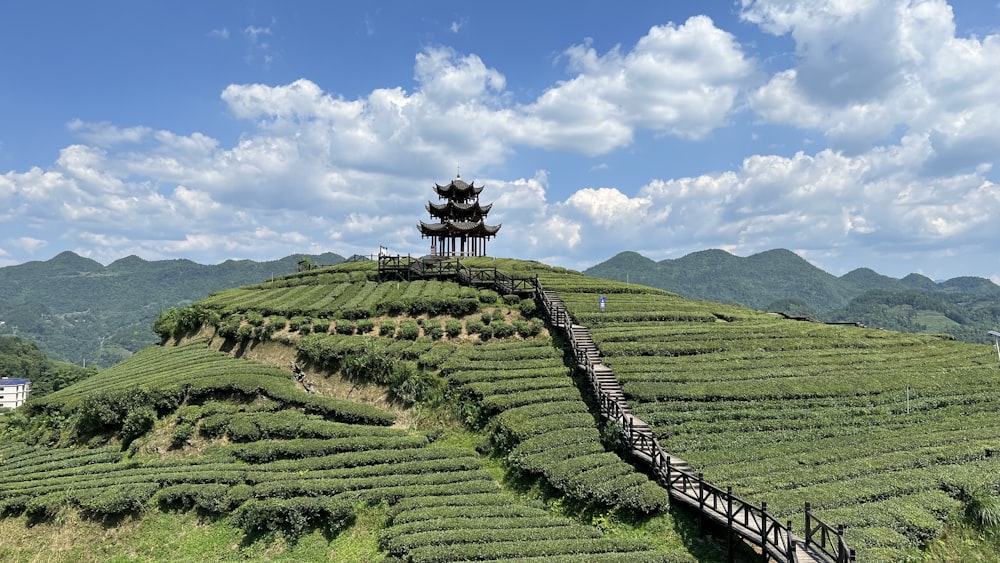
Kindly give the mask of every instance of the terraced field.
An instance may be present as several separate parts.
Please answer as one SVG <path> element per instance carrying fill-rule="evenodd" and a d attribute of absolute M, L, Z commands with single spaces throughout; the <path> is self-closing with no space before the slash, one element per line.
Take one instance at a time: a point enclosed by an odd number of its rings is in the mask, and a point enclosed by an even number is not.
<path fill-rule="evenodd" d="M 590 287 L 565 283 L 559 294 L 577 321 L 588 326 L 605 362 L 613 368 L 636 415 L 652 425 L 664 449 L 687 460 L 718 486 L 730 485 L 747 499 L 767 502 L 769 510 L 781 517 L 799 514 L 807 501 L 828 521 L 846 524 L 848 541 L 859 550 L 859 561 L 898 561 L 917 556 L 917 549 L 940 533 L 946 516 L 958 508 L 959 491 L 975 484 L 1000 485 L 1000 423 L 996 418 L 1000 397 L 993 384 L 998 374 L 994 350 L 944 338 L 793 321 L 739 308 L 695 302 L 654 290 L 627 293 L 620 286 Z M 607 308 L 601 313 L 598 295 L 606 292 Z"/>
<path fill-rule="evenodd" d="M 598 425 L 554 342 L 534 315 L 535 302 L 435 281 L 376 283 L 367 265 L 347 265 L 316 275 L 298 275 L 265 284 L 223 292 L 189 308 L 165 313 L 156 327 L 173 345 L 152 347 L 90 379 L 29 404 L 29 422 L 0 446 L 0 516 L 32 523 L 57 523 L 73 512 L 101 522 L 157 512 L 197 514 L 207 522 L 221 520 L 244 531 L 244 543 L 294 541 L 319 529 L 330 539 L 349 532 L 359 515 L 374 507 L 386 516 L 378 525 L 377 553 L 387 561 L 693 561 L 666 510 L 666 492 L 602 444 Z M 335 381 L 382 391 L 386 408 L 316 392 Z M 265 346 L 284 348 L 307 371 L 234 358 Z M 434 421 L 450 412 L 481 438 L 478 450 L 452 437 L 457 429 Z M 654 538 L 625 522 L 644 522 L 656 518 L 663 532 Z M 35 555 L 0 545 L 0 557 L 6 560 L 32 559 Z M 192 340 L 179 337 L 199 326 L 203 336 Z"/>

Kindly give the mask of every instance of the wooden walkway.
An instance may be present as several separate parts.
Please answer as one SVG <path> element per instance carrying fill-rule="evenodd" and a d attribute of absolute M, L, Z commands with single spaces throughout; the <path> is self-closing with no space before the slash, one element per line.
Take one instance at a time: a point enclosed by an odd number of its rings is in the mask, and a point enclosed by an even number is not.
<path fill-rule="evenodd" d="M 734 495 L 731 488 L 723 490 L 705 481 L 700 473 L 696 474 L 687 462 L 663 451 L 649 425 L 632 414 L 620 384 L 611 368 L 604 363 L 587 327 L 575 324 L 558 295 L 539 286 L 539 295 L 551 325 L 562 330 L 569 341 L 579 368 L 587 374 L 593 393 L 598 399 L 602 416 L 617 423 L 621 428 L 622 439 L 633 455 L 651 468 L 658 482 L 668 489 L 673 500 L 697 510 L 703 519 L 707 519 L 727 529 L 729 553 L 732 559 L 735 536 L 755 546 L 765 561 L 774 560 L 789 563 L 847 563 L 855 560 L 854 551 L 849 549 L 844 541 L 842 528 L 834 530 L 811 514 L 807 507 L 807 538 L 803 539 L 791 533 L 791 520 L 783 524 L 767 512 L 766 502 L 757 508 Z"/>
<path fill-rule="evenodd" d="M 613 370 L 603 362 L 599 351 L 586 327 L 575 324 L 564 304 L 555 292 L 544 289 L 537 277 L 510 276 L 494 269 L 475 269 L 464 266 L 458 260 L 427 257 L 417 259 L 379 254 L 379 279 L 402 279 L 450 278 L 466 285 L 492 288 L 502 295 L 513 293 L 534 296 L 542 305 L 550 325 L 563 331 L 571 347 L 578 366 L 587 376 L 602 416 L 620 427 L 622 440 L 634 457 L 647 465 L 658 482 L 667 489 L 672 500 L 697 510 L 703 523 L 707 520 L 726 529 L 729 556 L 732 561 L 735 541 L 742 541 L 754 546 L 764 562 L 773 560 L 785 563 L 850 563 L 856 560 L 855 552 L 845 543 L 842 527 L 834 528 L 813 515 L 807 502 L 805 506 L 805 538 L 792 534 L 790 521 L 780 522 L 768 512 L 766 503 L 756 506 L 734 495 L 730 486 L 724 490 L 708 482 L 685 461 L 663 451 L 649 425 L 633 415 Z"/>

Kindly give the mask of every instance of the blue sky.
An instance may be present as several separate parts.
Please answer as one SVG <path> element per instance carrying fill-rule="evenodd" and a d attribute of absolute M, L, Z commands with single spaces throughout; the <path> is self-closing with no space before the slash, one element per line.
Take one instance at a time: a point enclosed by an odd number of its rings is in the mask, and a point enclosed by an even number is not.
<path fill-rule="evenodd" d="M 1000 281 L 1000 175 L 1000 8 L 996 2 L 872 1 L 813 3 L 744 0 L 740 2 L 192 2 L 26 2 L 5 6 L 0 26 L 3 79 L 0 83 L 0 266 L 47 259 L 67 249 L 105 263 L 132 254 L 148 259 L 185 258 L 208 264 L 231 258 L 272 259 L 301 252 L 373 253 L 382 245 L 395 252 L 424 254 L 430 245 L 416 230 L 435 182 L 448 183 L 460 168 L 463 180 L 484 184 L 483 200 L 495 202 L 489 222 L 504 224 L 489 252 L 583 269 L 629 249 L 658 260 L 716 247 L 741 256 L 786 247 L 834 275 L 864 266 L 898 278 L 915 271 L 939 279 L 971 274 Z"/>

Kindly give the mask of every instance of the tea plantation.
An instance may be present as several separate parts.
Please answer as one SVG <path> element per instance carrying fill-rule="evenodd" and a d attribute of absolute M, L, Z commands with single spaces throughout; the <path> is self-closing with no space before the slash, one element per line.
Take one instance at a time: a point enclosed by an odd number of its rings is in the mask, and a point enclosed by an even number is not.
<path fill-rule="evenodd" d="M 78 517 L 112 527 L 161 515 L 195 516 L 200 525 L 238 530 L 242 538 L 233 559 L 296 557 L 297 544 L 326 537 L 318 559 L 409 561 L 516 560 L 593 561 L 689 561 L 719 557 L 718 549 L 694 536 L 687 515 L 676 522 L 667 510 L 667 492 L 609 448 L 561 350 L 545 328 L 534 302 L 444 281 L 376 282 L 370 265 L 356 264 L 290 276 L 268 283 L 220 292 L 191 307 L 164 313 L 155 328 L 166 340 L 87 380 L 36 400 L 3 422 L 4 439 L 0 448 L 0 511 L 6 523 L 43 529 Z M 21 548 L 0 544 L 3 560 L 102 558 L 77 547 L 66 550 L 36 543 Z M 352 556 L 341 548 L 356 527 L 365 526 L 369 545 Z M 128 549 L 139 559 L 160 559 L 159 551 Z M 350 389 L 368 389 L 364 400 L 352 400 Z M 271 363 L 246 359 L 269 352 Z"/>
<path fill-rule="evenodd" d="M 360 262 L 303 272 L 255 285 L 225 290 L 187 308 L 168 310 L 154 326 L 164 343 L 0 418 L 0 532 L 28 539 L 30 529 L 50 536 L 0 544 L 2 560 L 104 560 L 108 554 L 143 560 L 226 559 L 377 561 L 722 561 L 726 556 L 710 537 L 700 537 L 692 513 L 669 505 L 668 492 L 635 466 L 600 417 L 560 338 L 543 322 L 535 300 L 444 280 L 379 281 L 375 264 Z M 970 491 L 1000 487 L 1000 425 L 995 416 L 1000 399 L 991 382 L 1000 375 L 993 349 L 934 337 L 794 321 L 738 307 L 688 300 L 664 291 L 585 276 L 529 261 L 468 259 L 475 266 L 535 277 L 563 300 L 577 324 L 588 326 L 603 359 L 615 371 L 634 413 L 652 426 L 665 450 L 690 462 L 705 478 L 755 502 L 766 501 L 772 514 L 797 520 L 807 501 L 826 521 L 846 524 L 846 537 L 862 562 L 915 560 L 965 506 Z M 199 553 L 186 552 L 184 534 L 151 542 L 149 522 L 183 522 L 208 536 Z M 97 525 L 105 538 L 59 539 L 69 526 Z"/>

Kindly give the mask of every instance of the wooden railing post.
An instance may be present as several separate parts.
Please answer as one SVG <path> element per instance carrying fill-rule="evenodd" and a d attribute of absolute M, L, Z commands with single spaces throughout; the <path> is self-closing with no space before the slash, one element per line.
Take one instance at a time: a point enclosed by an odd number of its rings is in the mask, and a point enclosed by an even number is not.
<path fill-rule="evenodd" d="M 666 477 L 667 481 L 666 485 L 669 491 L 673 487 L 671 473 L 672 466 L 671 461 L 671 456 L 667 455 L 665 458 L 666 468 Z"/>
<path fill-rule="evenodd" d="M 769 558 L 767 548 L 766 550 L 768 530 L 767 519 L 767 505 L 766 501 L 761 501 L 761 513 L 760 526 L 761 540 L 762 562 L 767 563 Z"/>
<path fill-rule="evenodd" d="M 843 540 L 844 530 L 844 524 L 838 524 L 836 529 L 837 541 L 837 555 L 838 561 L 844 561 L 844 563 L 848 562 L 848 553 L 841 548 L 845 545 Z"/>
<path fill-rule="evenodd" d="M 697 475 L 698 492 L 699 512 L 699 530 L 701 535 L 703 536 L 705 532 L 705 513 L 703 476 L 703 472 L 698 472 Z"/>
<path fill-rule="evenodd" d="M 812 541 L 812 530 L 810 508 L 810 503 L 805 501 L 805 544 L 807 548 L 811 545 Z"/>
<path fill-rule="evenodd" d="M 727 560 L 729 563 L 733 563 L 734 559 L 733 549 L 734 549 L 733 511 L 732 502 L 732 486 L 728 484 L 726 492 L 726 498 L 727 538 Z"/>
<path fill-rule="evenodd" d="M 793 537 L 792 530 L 792 521 L 787 519 L 786 538 L 787 559 L 788 563 L 794 563 L 796 558 L 796 548 Z"/>

